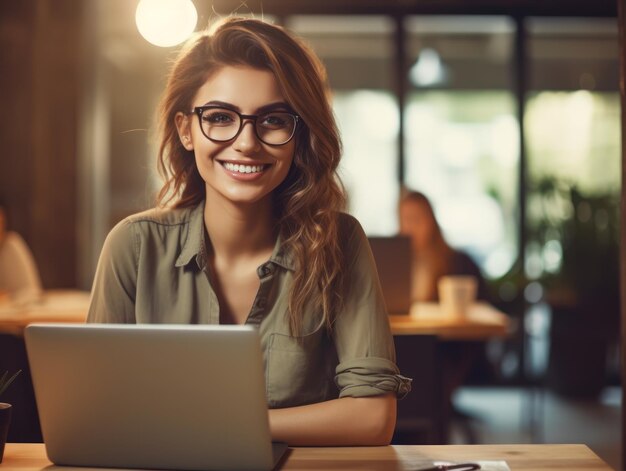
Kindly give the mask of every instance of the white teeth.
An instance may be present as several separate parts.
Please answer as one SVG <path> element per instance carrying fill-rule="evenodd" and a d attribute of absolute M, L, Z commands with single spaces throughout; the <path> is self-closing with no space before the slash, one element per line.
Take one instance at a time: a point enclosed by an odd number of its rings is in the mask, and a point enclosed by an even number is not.
<path fill-rule="evenodd" d="M 255 165 L 255 166 L 239 164 L 235 164 L 224 162 L 223 164 L 226 169 L 230 171 L 241 173 L 254 173 L 261 172 L 265 166 L 261 165 Z"/>

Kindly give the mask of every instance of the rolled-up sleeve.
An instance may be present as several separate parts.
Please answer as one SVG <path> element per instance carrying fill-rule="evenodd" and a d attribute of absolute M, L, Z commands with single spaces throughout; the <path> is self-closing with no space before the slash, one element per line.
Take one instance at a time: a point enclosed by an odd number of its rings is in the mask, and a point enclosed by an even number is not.
<path fill-rule="evenodd" d="M 393 393 L 399 398 L 403 397 L 411 390 L 411 380 L 401 375 L 395 363 L 395 350 L 387 313 L 374 261 L 368 241 L 361 227 L 355 219 L 346 215 L 342 225 L 343 238 L 345 245 L 347 288 L 342 311 L 337 316 L 333 330 L 334 340 L 339 362 L 335 371 L 335 381 L 339 389 L 339 397 L 364 397 Z"/>
<path fill-rule="evenodd" d="M 379 395 L 387 393 L 394 393 L 398 398 L 402 398 L 411 390 L 411 379 L 405 377 L 400 375 L 395 363 L 387 359 L 381 358 L 360 358 L 338 364 L 336 380 L 340 390 L 340 397 L 362 397 Z"/>

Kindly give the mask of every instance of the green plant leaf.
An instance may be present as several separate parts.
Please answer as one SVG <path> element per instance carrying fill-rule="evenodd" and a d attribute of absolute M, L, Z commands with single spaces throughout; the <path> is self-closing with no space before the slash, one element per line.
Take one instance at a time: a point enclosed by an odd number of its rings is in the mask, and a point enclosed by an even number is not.
<path fill-rule="evenodd" d="M 5 371 L 0 379 L 0 396 L 2 395 L 15 379 L 21 372 L 23 370 L 19 370 L 9 378 L 7 380 L 8 371 Z"/>

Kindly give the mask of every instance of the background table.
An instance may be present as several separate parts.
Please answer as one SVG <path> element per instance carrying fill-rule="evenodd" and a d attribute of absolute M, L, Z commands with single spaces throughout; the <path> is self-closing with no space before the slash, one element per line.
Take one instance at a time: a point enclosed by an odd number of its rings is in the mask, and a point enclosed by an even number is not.
<path fill-rule="evenodd" d="M 30 323 L 43 322 L 59 322 L 82 323 L 86 320 L 90 299 L 90 292 L 78 290 L 46 290 L 40 300 L 23 304 L 6 301 L 0 302 L 0 332 L 5 333 L 22 334 L 25 327 Z"/>
<path fill-rule="evenodd" d="M 413 379 L 413 391 L 403 400 L 398 402 L 398 419 L 393 443 L 412 444 L 446 444 L 448 440 L 452 412 L 451 396 L 454 386 L 459 385 L 484 347 L 482 343 L 492 338 L 508 336 L 510 322 L 508 316 L 486 302 L 472 304 L 464 317 L 444 316 L 438 303 L 414 303 L 408 315 L 390 315 L 390 325 L 394 338 L 397 364 L 402 374 Z M 476 442 L 477 438 L 467 422 L 468 443 Z"/>
<path fill-rule="evenodd" d="M 502 337 L 508 334 L 509 321 L 506 315 L 487 303 L 477 303 L 471 306 L 467 315 L 463 317 L 447 317 L 442 315 L 438 303 L 415 303 L 408 315 L 390 315 L 389 319 L 393 335 L 435 335 L 442 339 L 451 340 L 483 340 L 493 337 Z M 20 333 L 29 323 L 40 322 L 70 322 L 81 323 L 85 322 L 89 305 L 90 295 L 88 291 L 68 290 L 46 290 L 41 301 L 21 305 L 8 302 L 0 302 L 0 332 Z"/>
<path fill-rule="evenodd" d="M 512 471 L 546 471 L 563 470 L 608 471 L 612 469 L 585 445 L 447 445 L 437 446 L 419 445 L 415 446 L 311 448 L 292 448 L 280 470 L 374 470 L 381 471 L 418 470 L 423 463 L 435 461 L 451 461 L 460 462 L 486 460 L 505 460 Z M 42 471 L 52 464 L 46 457 L 44 444 L 16 444 L 10 443 L 6 446 L 4 459 L 0 468 L 9 470 Z M 94 468 L 82 468 L 62 467 L 58 471 L 87 471 Z"/>
<path fill-rule="evenodd" d="M 494 337 L 502 337 L 507 335 L 510 323 L 508 316 L 487 303 L 479 302 L 472 305 L 465 316 L 459 317 L 444 316 L 438 303 L 414 303 L 408 315 L 389 315 L 391 328 L 394 335 L 435 335 L 441 339 L 448 340 L 484 340 Z"/>
<path fill-rule="evenodd" d="M 454 318 L 443 316 L 437 303 L 415 303 L 408 315 L 390 315 L 390 325 L 395 338 L 398 363 L 403 374 L 415 379 L 414 390 L 398 407 L 398 430 L 404 429 L 406 440 L 398 439 L 399 443 L 446 443 L 449 418 L 448 404 L 443 393 L 444 389 L 439 350 L 446 347 L 441 342 L 464 340 L 483 341 L 493 337 L 506 336 L 508 328 L 508 317 L 486 303 L 477 303 L 470 307 L 467 316 Z M 24 370 L 18 382 L 8 391 L 6 400 L 14 402 L 14 422 L 9 433 L 10 441 L 35 442 L 41 439 L 40 428 L 22 334 L 28 324 L 38 322 L 59 322 L 82 323 L 86 320 L 90 297 L 89 292 L 73 290 L 50 290 L 45 292 L 41 301 L 22 305 L 0 302 L 0 370 Z"/>
<path fill-rule="evenodd" d="M 36 322 L 84 322 L 86 318 L 91 294 L 87 291 L 71 290 L 46 290 L 40 300 L 27 303 L 16 303 L 5 297 L 0 304 L 0 374 L 4 371 L 14 372 L 21 369 L 22 372 L 8 390 L 3 394 L 3 401 L 13 404 L 13 418 L 9 433 L 10 441 L 31 442 L 41 441 L 41 434 L 32 383 L 23 336 L 24 329 L 28 324 Z"/>

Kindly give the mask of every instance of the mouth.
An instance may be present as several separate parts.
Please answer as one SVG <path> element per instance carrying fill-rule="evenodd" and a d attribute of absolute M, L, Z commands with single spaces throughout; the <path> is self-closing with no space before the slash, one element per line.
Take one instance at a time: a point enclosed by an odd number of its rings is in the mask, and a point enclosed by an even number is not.
<path fill-rule="evenodd" d="M 229 162 L 223 161 L 218 162 L 227 170 L 234 173 L 239 174 L 258 174 L 263 172 L 268 169 L 272 165 L 268 164 L 245 164 Z"/>

